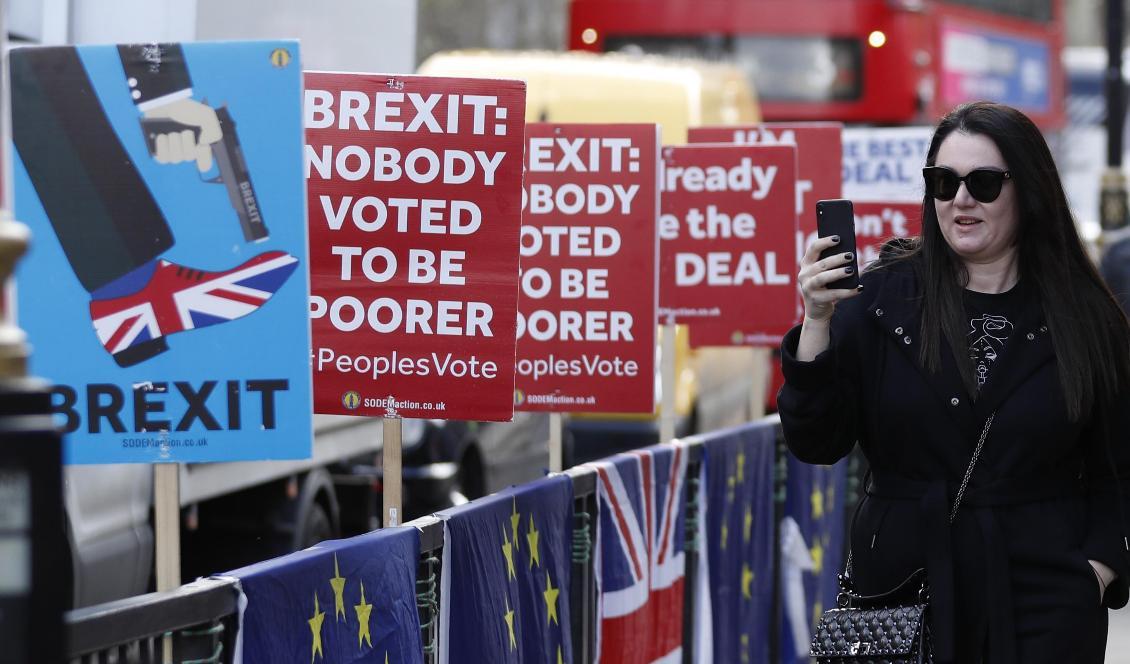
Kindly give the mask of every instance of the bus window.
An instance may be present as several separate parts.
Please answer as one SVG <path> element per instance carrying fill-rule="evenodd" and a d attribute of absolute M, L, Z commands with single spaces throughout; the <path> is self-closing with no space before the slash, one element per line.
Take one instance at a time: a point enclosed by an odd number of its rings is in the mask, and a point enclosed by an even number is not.
<path fill-rule="evenodd" d="M 733 63 L 744 72 L 763 101 L 788 101 L 817 102 L 858 100 L 862 93 L 862 44 L 856 39 L 808 36 L 739 35 L 735 36 L 705 35 L 700 37 L 660 36 L 617 36 L 609 36 L 605 42 L 606 51 L 614 52 L 663 54 L 669 56 L 702 58 Z"/>

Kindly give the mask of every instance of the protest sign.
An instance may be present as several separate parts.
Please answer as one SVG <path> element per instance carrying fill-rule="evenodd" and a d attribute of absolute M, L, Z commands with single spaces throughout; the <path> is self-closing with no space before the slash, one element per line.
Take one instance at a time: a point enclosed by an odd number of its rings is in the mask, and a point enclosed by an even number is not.
<path fill-rule="evenodd" d="M 29 226 L 35 241 L 17 273 L 19 318 L 35 349 L 29 370 L 54 384 L 53 406 L 66 433 L 66 463 L 193 462 L 309 458 L 311 450 L 308 296 L 302 171 L 301 74 L 297 41 L 144 44 L 17 49 L 10 55 L 15 215 Z"/>
<path fill-rule="evenodd" d="M 660 322 L 688 323 L 692 329 L 701 323 L 768 337 L 781 335 L 794 323 L 796 312 L 796 149 L 791 146 L 740 146 L 692 145 L 664 148 L 660 226 Z"/>
<path fill-rule="evenodd" d="M 821 200 L 841 198 L 842 124 L 825 122 L 807 123 L 766 123 L 752 126 L 695 128 L 689 130 L 690 143 L 729 143 L 741 145 L 791 145 L 797 147 L 797 189 L 796 206 L 798 225 L 796 249 L 798 264 L 807 246 L 817 238 L 815 202 Z M 747 334 L 731 328 L 714 326 L 707 321 L 690 330 L 690 347 L 721 345 L 776 345 L 780 337 Z M 797 321 L 801 314 L 801 305 L 798 292 L 797 307 Z"/>
<path fill-rule="evenodd" d="M 324 73 L 306 73 L 306 148 L 311 264 L 311 304 L 315 409 L 318 413 L 506 421 L 512 418 L 513 402 L 525 85 L 518 81 Z"/>
<path fill-rule="evenodd" d="M 798 217 L 798 261 L 807 245 L 816 239 L 816 226 L 815 203 L 819 200 L 842 198 L 842 181 L 839 173 L 842 161 L 842 124 L 827 122 L 807 123 L 767 123 L 749 126 L 692 128 L 688 132 L 689 143 L 730 143 L 740 145 L 789 145 L 797 147 L 797 188 L 796 209 Z"/>
<path fill-rule="evenodd" d="M 521 238 L 522 273 L 519 299 L 516 408 L 536 411 L 653 412 L 654 406 L 655 315 L 657 303 L 658 127 L 653 124 L 529 124 L 526 129 L 526 190 Z"/>
<path fill-rule="evenodd" d="M 921 232 L 921 205 L 917 203 L 879 202 L 862 202 L 854 204 L 854 212 L 857 243 L 857 256 L 861 270 L 877 259 L 884 243 L 895 238 L 908 238 L 917 237 Z"/>
<path fill-rule="evenodd" d="M 924 166 L 933 130 L 929 127 L 901 127 L 897 128 L 848 128 L 843 131 L 843 197 L 856 202 L 871 201 L 921 202 L 923 191 L 921 170 Z"/>

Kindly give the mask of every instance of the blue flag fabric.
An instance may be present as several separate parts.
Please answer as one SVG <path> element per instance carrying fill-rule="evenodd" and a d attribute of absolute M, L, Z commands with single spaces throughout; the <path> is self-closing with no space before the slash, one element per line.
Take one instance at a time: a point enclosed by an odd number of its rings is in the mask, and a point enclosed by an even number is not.
<path fill-rule="evenodd" d="M 370 662 L 381 664 L 423 664 L 423 650 L 415 592 L 416 570 L 419 557 L 419 533 L 414 527 L 384 529 L 348 539 L 322 542 L 315 547 L 223 574 L 238 578 L 243 593 L 239 634 L 233 664 L 274 664 L 283 663 L 340 664 Z"/>
<path fill-rule="evenodd" d="M 808 661 L 807 652 L 812 629 L 825 609 L 834 607 L 838 589 L 837 578 L 843 566 L 845 546 L 845 504 L 847 459 L 830 466 L 806 464 L 788 454 L 786 497 L 784 510 L 785 520 L 795 522 L 800 544 L 807 548 L 810 562 L 802 571 L 804 610 L 790 611 L 789 550 L 782 551 L 782 570 L 783 616 L 781 662 Z M 782 537 L 788 550 L 786 527 L 782 525 Z"/>
<path fill-rule="evenodd" d="M 559 664 L 572 662 L 569 601 L 573 508 L 573 486 L 570 478 L 559 474 L 521 485 L 437 514 L 445 522 L 443 563 L 441 577 L 440 664 L 500 664 L 517 661 L 526 664 Z"/>
<path fill-rule="evenodd" d="M 774 427 L 770 424 L 754 424 L 702 436 L 705 452 L 707 495 L 707 538 L 713 623 L 713 645 L 714 661 L 720 664 L 765 664 L 769 662 L 769 642 L 773 596 L 773 466 L 775 443 Z"/>

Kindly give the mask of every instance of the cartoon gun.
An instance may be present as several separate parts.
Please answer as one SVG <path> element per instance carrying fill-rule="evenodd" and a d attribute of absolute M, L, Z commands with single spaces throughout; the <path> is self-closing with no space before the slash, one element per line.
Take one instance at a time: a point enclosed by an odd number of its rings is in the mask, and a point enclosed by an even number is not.
<path fill-rule="evenodd" d="M 221 139 L 211 145 L 212 154 L 219 171 L 219 176 L 204 180 L 211 183 L 222 183 L 226 188 L 230 201 L 238 216 L 245 240 L 249 242 L 264 240 L 269 234 L 261 215 L 259 203 L 252 184 L 241 146 L 235 131 L 235 123 L 225 105 L 215 109 L 222 135 Z M 198 140 L 200 132 L 199 128 L 166 119 L 144 119 L 140 122 L 150 154 L 156 154 L 156 137 L 163 134 L 192 130 Z"/>

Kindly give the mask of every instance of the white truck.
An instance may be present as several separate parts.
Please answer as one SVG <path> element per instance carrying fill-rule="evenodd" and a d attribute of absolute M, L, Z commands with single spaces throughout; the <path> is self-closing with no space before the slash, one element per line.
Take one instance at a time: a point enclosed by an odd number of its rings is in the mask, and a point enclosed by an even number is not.
<path fill-rule="evenodd" d="M 262 549 L 276 553 L 296 550 L 341 532 L 342 509 L 334 483 L 335 473 L 343 486 L 350 486 L 343 470 L 353 470 L 353 477 L 370 483 L 378 477 L 376 463 L 382 444 L 382 428 L 380 420 L 315 415 L 315 441 L 312 459 L 297 461 L 180 464 L 180 491 L 185 567 L 208 565 L 195 551 L 199 537 L 209 540 L 228 531 L 199 514 L 223 514 L 227 523 L 241 522 L 245 527 L 243 535 L 230 537 L 223 546 L 229 556 L 242 557 Z M 116 464 L 65 467 L 65 499 L 75 606 L 85 606 L 148 591 L 153 567 L 154 538 L 152 525 L 153 467 L 142 464 Z M 418 445 L 426 425 L 421 421 L 405 426 L 405 441 Z M 365 519 L 368 506 L 351 500 L 346 509 L 346 519 Z M 367 476 L 356 467 L 367 459 L 372 472 Z M 257 523 L 256 533 L 250 534 L 247 525 Z M 225 505 L 233 499 L 244 505 Z"/>

